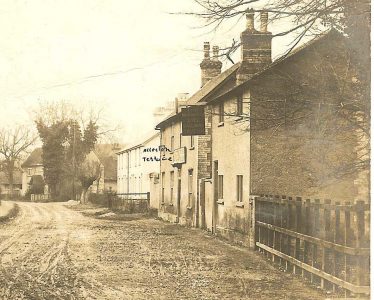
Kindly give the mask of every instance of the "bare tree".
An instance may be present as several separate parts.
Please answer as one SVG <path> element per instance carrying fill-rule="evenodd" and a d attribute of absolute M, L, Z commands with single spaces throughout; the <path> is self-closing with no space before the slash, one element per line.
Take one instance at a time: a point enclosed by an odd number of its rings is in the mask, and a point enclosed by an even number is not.
<path fill-rule="evenodd" d="M 29 149 L 33 145 L 37 139 L 37 135 L 31 131 L 28 127 L 22 126 L 16 126 L 13 128 L 4 128 L 0 130 L 0 155 L 2 158 L 2 168 L 7 176 L 9 181 L 10 191 L 12 197 L 14 193 L 14 174 L 16 170 L 16 165 L 22 157 Z"/>
<path fill-rule="evenodd" d="M 231 20 L 237 20 L 245 15 L 248 8 L 252 6 L 258 11 L 267 10 L 270 14 L 269 23 L 277 24 L 280 21 L 286 21 L 290 25 L 279 32 L 275 33 L 274 37 L 289 35 L 293 35 L 293 41 L 286 54 L 291 51 L 306 37 L 313 35 L 317 35 L 328 29 L 333 28 L 345 33 L 354 40 L 351 45 L 356 41 L 361 41 L 359 47 L 368 50 L 370 45 L 370 0 L 277 0 L 273 1 L 259 0 L 194 0 L 200 9 L 196 11 L 188 12 L 184 12 L 184 14 L 197 16 L 205 21 L 203 26 L 213 27 L 213 30 L 218 30 L 221 25 Z M 226 56 L 234 51 L 238 48 L 238 42 L 234 41 L 232 46 L 222 49 L 222 56 Z"/>
<path fill-rule="evenodd" d="M 111 120 L 105 107 L 91 103 L 77 104 L 78 103 L 73 104 L 63 100 L 58 101 L 47 101 L 39 102 L 38 106 L 33 113 L 33 120 L 40 121 L 47 126 L 51 126 L 53 123 L 60 122 L 69 122 L 74 121 L 82 128 L 86 128 L 89 123 L 91 123 L 98 127 L 98 141 L 106 141 L 115 142 L 116 138 L 115 133 L 122 129 L 118 124 L 111 124 Z"/>

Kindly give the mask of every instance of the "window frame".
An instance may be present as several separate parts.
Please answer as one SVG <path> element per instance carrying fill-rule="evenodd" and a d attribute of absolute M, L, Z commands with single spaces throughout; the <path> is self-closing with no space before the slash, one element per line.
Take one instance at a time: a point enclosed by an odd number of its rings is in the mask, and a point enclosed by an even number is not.
<path fill-rule="evenodd" d="M 222 174 L 220 175 L 218 175 L 218 194 L 217 196 L 218 200 L 223 200 L 224 198 L 224 191 L 223 187 L 224 181 L 224 175 Z"/>
<path fill-rule="evenodd" d="M 161 204 L 164 204 L 165 202 L 165 172 L 162 172 L 161 175 Z"/>
<path fill-rule="evenodd" d="M 219 123 L 224 123 L 224 101 L 220 102 L 218 107 Z"/>
<path fill-rule="evenodd" d="M 174 199 L 174 183 L 175 175 L 174 171 L 170 171 L 170 203 L 173 203 Z"/>
<path fill-rule="evenodd" d="M 236 100 L 236 115 L 238 116 L 242 116 L 243 114 L 243 96 L 242 94 L 238 94 Z"/>
<path fill-rule="evenodd" d="M 193 149 L 195 145 L 194 137 L 192 134 L 190 137 L 190 149 Z"/>
<path fill-rule="evenodd" d="M 191 206 L 193 195 L 193 190 L 194 192 L 193 185 L 193 178 L 194 174 L 193 169 L 189 169 L 188 172 L 188 207 L 192 207 Z"/>
<path fill-rule="evenodd" d="M 236 200 L 238 203 L 242 203 L 243 201 L 243 175 L 237 175 L 236 178 Z"/>
<path fill-rule="evenodd" d="M 170 139 L 170 140 L 171 149 L 169 150 L 174 151 L 174 135 L 172 135 Z"/>

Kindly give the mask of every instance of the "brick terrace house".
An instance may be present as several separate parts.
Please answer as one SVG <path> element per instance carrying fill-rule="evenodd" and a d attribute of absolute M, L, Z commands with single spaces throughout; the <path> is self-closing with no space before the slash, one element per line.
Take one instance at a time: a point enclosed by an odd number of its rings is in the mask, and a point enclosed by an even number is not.
<path fill-rule="evenodd" d="M 365 141 L 359 133 L 360 129 L 348 126 L 349 120 L 341 116 L 338 107 L 345 99 L 341 92 L 341 86 L 354 90 L 357 74 L 353 60 L 348 59 L 350 51 L 343 36 L 333 30 L 314 39 L 273 63 L 271 59 L 271 47 L 272 35 L 267 29 L 267 13 L 262 11 L 260 31 L 255 29 L 253 10 L 246 14 L 247 27 L 241 35 L 242 60 L 221 74 L 221 65 L 217 57 L 217 48 L 213 49 L 213 58 L 210 58 L 208 42 L 204 46 L 204 59 L 200 66 L 202 71 L 202 88 L 187 101 L 186 106 L 204 105 L 205 135 L 189 137 L 182 135 L 180 110 L 156 126 L 161 132 L 161 144 L 171 149 L 174 156 L 172 162 L 161 162 L 160 215 L 164 219 L 203 228 L 242 244 L 250 245 L 251 196 L 261 193 L 346 200 L 360 199 L 368 201 L 368 171 L 356 169 L 345 172 L 358 155 L 365 156 L 357 153 Z"/>
<path fill-rule="evenodd" d="M 160 193 L 159 216 L 163 219 L 191 226 L 200 226 L 206 219 L 200 219 L 201 214 L 199 200 L 200 182 L 206 178 L 211 178 L 211 148 L 209 135 L 191 136 L 182 136 L 181 115 L 181 108 L 186 106 L 185 101 L 181 105 L 177 105 L 175 112 L 157 125 L 156 129 L 160 130 L 161 138 L 161 145 L 166 149 L 171 151 L 173 157 L 172 161 L 166 160 L 161 160 L 160 173 Z M 213 46 L 213 57 L 210 57 L 210 43 L 204 43 L 204 58 L 200 65 L 201 69 L 201 89 L 199 90 L 186 101 L 188 105 L 194 104 L 205 101 L 213 95 L 217 95 L 230 88 L 235 85 L 235 72 L 239 69 L 239 64 L 236 64 L 221 74 L 222 63 L 218 59 L 218 47 Z M 161 153 L 162 156 L 169 153 Z"/>

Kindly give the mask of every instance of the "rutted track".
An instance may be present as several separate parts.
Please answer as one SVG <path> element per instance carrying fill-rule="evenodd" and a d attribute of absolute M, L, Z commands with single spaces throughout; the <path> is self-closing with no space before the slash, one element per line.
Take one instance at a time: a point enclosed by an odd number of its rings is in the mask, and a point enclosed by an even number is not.
<path fill-rule="evenodd" d="M 78 299 L 78 287 L 77 272 L 72 265 L 69 258 L 69 225 L 63 217 L 67 213 L 79 216 L 76 212 L 67 211 L 61 204 L 18 203 L 20 208 L 19 216 L 13 221 L 7 224 L 0 225 L 0 282 L 6 283 L 0 286 L 0 299 Z"/>
<path fill-rule="evenodd" d="M 15 299 L 47 300 L 54 299 L 198 299 L 311 299 L 315 300 L 324 298 L 321 293 L 291 276 L 287 275 L 273 267 L 260 256 L 247 250 L 230 246 L 199 230 L 189 229 L 155 220 L 147 219 L 128 221 L 100 220 L 83 216 L 80 212 L 66 208 L 62 203 L 25 203 L 19 202 L 20 211 L 16 219 L 0 225 L 0 299 L 10 300 Z"/>

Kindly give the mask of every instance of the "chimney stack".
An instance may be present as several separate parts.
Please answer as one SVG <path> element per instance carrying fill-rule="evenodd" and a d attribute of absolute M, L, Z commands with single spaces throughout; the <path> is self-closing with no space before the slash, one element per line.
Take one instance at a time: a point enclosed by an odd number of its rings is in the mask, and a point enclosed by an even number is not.
<path fill-rule="evenodd" d="M 260 21 L 261 19 L 260 31 L 256 30 L 254 23 L 254 10 L 252 9 L 246 11 L 247 27 L 241 34 L 241 47 L 242 61 L 237 73 L 237 85 L 247 80 L 256 73 L 260 71 L 272 62 L 271 59 L 271 46 L 272 34 L 267 31 L 268 18 L 268 14 L 265 10 L 260 13 Z"/>
<path fill-rule="evenodd" d="M 208 42 L 204 42 L 204 56 L 203 60 L 200 64 L 201 72 L 201 87 L 202 87 L 209 81 L 213 78 L 217 76 L 221 73 L 222 64 L 218 59 L 219 46 L 214 46 L 213 49 L 213 57 L 211 60 L 210 55 L 210 43 Z"/>
<path fill-rule="evenodd" d="M 246 12 L 247 29 L 247 30 L 252 31 L 254 31 L 255 30 L 254 25 L 254 11 L 252 7 L 251 9 L 247 9 Z"/>
<path fill-rule="evenodd" d="M 210 58 L 210 43 L 208 42 L 204 42 L 204 59 L 205 59 L 209 60 Z"/>
<path fill-rule="evenodd" d="M 262 33 L 266 33 L 267 32 L 268 20 L 268 12 L 266 11 L 262 11 L 260 14 L 260 22 L 261 20 L 260 30 Z"/>
<path fill-rule="evenodd" d="M 219 47 L 217 46 L 213 46 L 213 59 L 214 61 L 218 61 L 219 51 Z"/>

